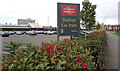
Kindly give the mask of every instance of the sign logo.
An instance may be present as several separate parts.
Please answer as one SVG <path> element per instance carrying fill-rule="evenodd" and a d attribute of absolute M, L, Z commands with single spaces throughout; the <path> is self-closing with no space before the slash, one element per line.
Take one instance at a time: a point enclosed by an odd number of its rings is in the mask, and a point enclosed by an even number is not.
<path fill-rule="evenodd" d="M 78 8 L 76 6 L 70 5 L 61 5 L 61 12 L 62 16 L 68 16 L 66 15 L 70 16 L 68 15 L 72 16 L 76 16 L 77 14 L 76 10 L 77 11 L 76 9 Z"/>

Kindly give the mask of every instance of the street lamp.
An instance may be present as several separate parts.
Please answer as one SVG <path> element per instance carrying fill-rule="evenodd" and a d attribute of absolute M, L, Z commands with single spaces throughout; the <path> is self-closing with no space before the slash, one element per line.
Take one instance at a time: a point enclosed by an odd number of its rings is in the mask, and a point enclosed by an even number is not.
<path fill-rule="evenodd" d="M 48 20 L 48 27 L 49 25 L 49 16 L 47 16 Z"/>
<path fill-rule="evenodd" d="M 37 32 L 38 30 L 38 19 L 37 21 Z"/>
<path fill-rule="evenodd" d="M 49 16 L 47 16 L 48 20 L 48 28 L 49 26 Z M 50 30 L 49 27 L 48 30 Z"/>

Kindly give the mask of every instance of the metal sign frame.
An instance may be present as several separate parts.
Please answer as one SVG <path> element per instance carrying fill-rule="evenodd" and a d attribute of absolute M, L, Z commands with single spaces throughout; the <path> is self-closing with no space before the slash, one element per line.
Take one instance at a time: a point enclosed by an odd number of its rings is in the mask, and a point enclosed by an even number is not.
<path fill-rule="evenodd" d="M 75 36 L 80 36 L 80 4 L 66 3 L 57 3 L 57 33 L 58 31 L 57 35 L 58 37 L 57 38 L 59 42 L 59 36 L 72 36 L 70 37 Z"/>

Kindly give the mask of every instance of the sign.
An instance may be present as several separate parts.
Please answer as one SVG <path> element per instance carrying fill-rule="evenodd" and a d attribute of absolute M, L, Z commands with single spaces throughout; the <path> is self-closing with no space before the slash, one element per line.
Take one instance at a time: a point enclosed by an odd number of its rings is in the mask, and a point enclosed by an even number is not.
<path fill-rule="evenodd" d="M 58 36 L 80 36 L 80 4 L 76 4 L 66 3 L 58 3 L 57 6 L 58 7 L 57 10 L 58 8 L 57 13 L 57 17 L 58 15 L 57 20 L 57 26 Z"/>

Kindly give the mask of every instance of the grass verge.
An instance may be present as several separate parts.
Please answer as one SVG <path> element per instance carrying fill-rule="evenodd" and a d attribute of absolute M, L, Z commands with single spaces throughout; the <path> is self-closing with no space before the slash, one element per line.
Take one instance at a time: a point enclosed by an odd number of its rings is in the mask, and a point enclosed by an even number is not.
<path fill-rule="evenodd" d="M 120 32 L 114 32 L 116 33 L 112 33 L 112 34 L 120 36 Z"/>

